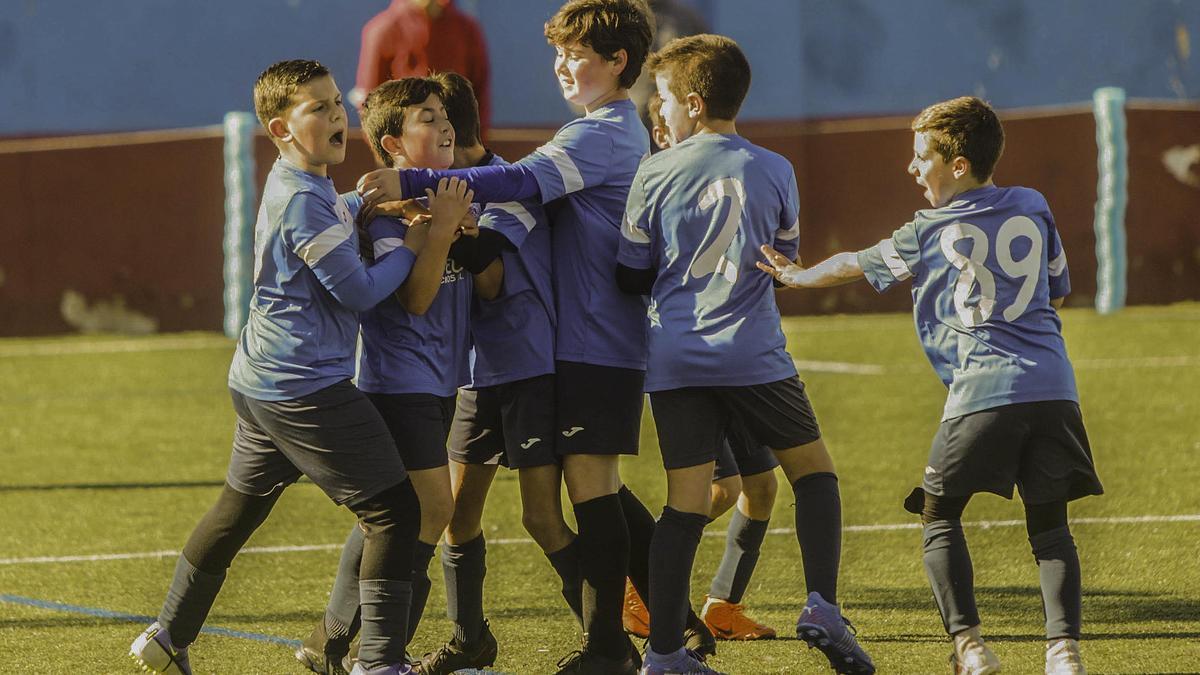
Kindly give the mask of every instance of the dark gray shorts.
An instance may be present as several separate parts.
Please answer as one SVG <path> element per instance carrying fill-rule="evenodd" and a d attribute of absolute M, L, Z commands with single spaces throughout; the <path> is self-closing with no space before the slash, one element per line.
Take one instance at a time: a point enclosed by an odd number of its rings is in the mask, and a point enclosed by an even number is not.
<path fill-rule="evenodd" d="M 819 426 L 798 375 L 779 381 L 755 385 L 690 387 L 650 393 L 650 402 L 656 425 L 664 467 L 668 469 L 684 468 L 716 460 L 730 430 L 744 434 L 745 440 L 734 446 L 735 456 L 741 446 L 751 453 L 761 446 L 778 450 L 784 450 L 814 442 L 820 438 Z"/>
<path fill-rule="evenodd" d="M 501 464 L 513 469 L 518 469 L 556 464 L 558 460 L 555 454 L 555 376 L 549 374 L 488 387 L 460 390 L 448 445 L 450 459 L 463 464 Z"/>
<path fill-rule="evenodd" d="M 765 445 L 756 442 L 736 420 L 728 432 L 716 459 L 713 480 L 716 481 L 737 475 L 750 476 L 772 470 L 780 464 L 773 451 Z"/>
<path fill-rule="evenodd" d="M 368 398 L 384 419 L 406 468 L 410 471 L 426 470 L 446 466 L 448 462 L 447 441 L 455 408 L 455 396 L 443 397 L 427 393 L 382 394 L 377 393 L 367 393 Z"/>
<path fill-rule="evenodd" d="M 968 496 L 978 492 L 989 492 L 1011 499 L 1014 485 L 1019 489 L 1023 501 L 1028 504 L 1040 504 L 1102 494 L 1103 489 L 1097 475 L 1078 404 L 1072 401 L 1044 401 L 1007 405 L 964 415 L 942 422 L 934 439 L 924 477 L 923 489 L 932 495 L 954 497 Z"/>
<path fill-rule="evenodd" d="M 370 497 L 405 480 L 407 474 L 387 426 L 375 407 L 350 381 L 344 381 L 300 398 L 284 401 L 261 401 L 230 390 L 237 419 L 231 458 L 226 480 L 232 488 L 245 494 L 264 496 L 294 482 L 303 474 L 320 487 L 336 504 L 351 504 Z"/>

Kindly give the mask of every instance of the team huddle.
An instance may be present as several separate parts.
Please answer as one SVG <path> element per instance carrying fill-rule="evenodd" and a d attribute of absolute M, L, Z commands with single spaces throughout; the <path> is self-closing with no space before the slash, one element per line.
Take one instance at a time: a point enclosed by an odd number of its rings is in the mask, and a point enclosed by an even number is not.
<path fill-rule="evenodd" d="M 1081 569 L 1067 520 L 1067 501 L 1100 492 L 1056 309 L 1070 290 L 1065 254 L 1045 199 L 1035 191 L 991 182 L 1005 137 L 993 109 L 973 96 L 933 104 L 914 119 L 914 154 L 908 169 L 932 205 L 876 245 L 804 268 L 798 261 L 801 204 L 790 161 L 737 135 L 735 119 L 750 85 L 750 66 L 735 41 L 711 34 L 679 38 L 650 54 L 654 20 L 641 0 L 570 0 L 545 24 L 563 97 L 585 110 L 533 153 L 511 165 L 484 147 L 471 84 L 453 72 L 388 81 L 366 95 L 361 125 L 382 168 L 363 176 L 353 192 L 338 194 L 327 171 L 345 158 L 348 127 L 340 91 L 326 68 L 313 61 L 280 61 L 261 74 L 253 90 L 257 115 L 280 153 L 265 184 L 255 235 L 254 294 L 228 377 L 237 421 L 226 485 L 185 544 L 158 619 L 130 646 L 131 657 L 154 673 L 191 673 L 188 655 L 234 558 L 289 484 L 303 475 L 355 514 L 324 614 L 295 655 L 314 673 L 440 675 L 494 664 L 499 647 L 485 617 L 486 543 L 480 519 L 499 465 L 517 472 L 524 525 L 560 579 L 563 601 L 583 631 L 583 647 L 558 661 L 557 674 L 715 674 L 716 639 L 762 639 L 776 632 L 748 618 L 741 604 L 772 512 L 779 466 L 793 491 L 795 527 L 807 596 L 794 632 L 840 673 L 874 673 L 876 668 L 839 606 L 842 509 L 837 474 L 783 334 L 774 286 L 817 288 L 865 279 L 880 292 L 911 279 L 918 337 L 949 394 L 922 483 L 904 503 L 922 518 L 925 567 L 959 673 L 999 673 L 1001 664 L 983 640 L 961 515 L 973 493 L 1021 494 L 1040 579 L 1046 627 L 1046 673 L 1080 673 Z M 620 479 L 620 456 L 637 454 L 645 394 L 656 424 L 668 499 L 658 519 Z M 439 544 L 452 636 L 416 660 L 407 653 L 431 591 L 428 569 Z M 732 508 L 726 550 L 700 614 L 691 608 L 689 579 L 704 527 Z M 627 92 L 644 68 L 654 80 L 649 134 Z M 577 527 L 570 528 L 559 501 L 564 483 Z M 626 633 L 649 638 L 643 654 Z"/>

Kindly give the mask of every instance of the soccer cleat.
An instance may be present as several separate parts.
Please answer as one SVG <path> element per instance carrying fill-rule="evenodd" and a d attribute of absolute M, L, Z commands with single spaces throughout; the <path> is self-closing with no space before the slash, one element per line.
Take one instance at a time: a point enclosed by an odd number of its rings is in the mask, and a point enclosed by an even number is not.
<path fill-rule="evenodd" d="M 494 664 L 498 650 L 498 645 L 487 621 L 484 621 L 481 633 L 474 644 L 464 644 L 453 639 L 434 652 L 427 654 L 420 660 L 419 673 L 423 675 L 448 675 L 460 669 L 481 669 Z"/>
<path fill-rule="evenodd" d="M 731 603 L 725 600 L 706 596 L 706 600 L 701 613 L 701 617 L 707 627 L 717 639 L 728 640 L 755 640 L 772 639 L 776 637 L 775 629 L 758 623 L 745 615 L 743 605 L 739 603 Z"/>
<path fill-rule="evenodd" d="M 984 642 L 980 634 L 979 626 L 975 626 L 967 630 L 960 632 L 953 637 L 954 643 L 954 650 L 950 658 L 955 675 L 988 675 L 1001 672 L 1001 665 L 997 657 Z"/>
<path fill-rule="evenodd" d="M 825 601 L 819 593 L 811 592 L 797 622 L 796 630 L 798 638 L 802 640 L 811 648 L 816 647 L 826 656 L 836 673 L 847 675 L 872 675 L 875 671 L 875 666 L 864 650 L 858 645 L 853 632 L 853 626 L 842 616 L 838 607 Z"/>
<path fill-rule="evenodd" d="M 703 656 L 690 649 L 685 649 L 682 656 L 671 658 L 660 657 L 648 650 L 642 668 L 638 671 L 639 675 L 725 675 L 709 667 L 705 662 Z"/>
<path fill-rule="evenodd" d="M 632 583 L 627 580 L 627 584 L 622 618 L 625 631 L 640 638 L 648 638 L 650 630 L 648 609 Z"/>
<path fill-rule="evenodd" d="M 157 621 L 152 624 L 131 644 L 129 655 L 143 670 L 166 675 L 192 675 L 188 657 L 187 648 L 177 649 L 171 643 L 169 633 Z"/>
<path fill-rule="evenodd" d="M 356 663 L 349 675 L 415 675 L 416 671 L 407 663 L 400 663 L 368 669 L 364 668 L 361 663 Z"/>
<path fill-rule="evenodd" d="M 557 664 L 559 668 L 555 675 L 637 675 L 642 665 L 642 659 L 636 647 L 629 640 L 628 645 L 628 655 L 623 659 L 613 659 L 602 656 L 590 651 L 586 648 L 574 651 L 563 657 Z"/>
<path fill-rule="evenodd" d="M 703 658 L 715 655 L 717 650 L 716 645 L 716 639 L 714 635 L 703 621 L 697 618 L 689 618 L 683 634 L 685 648 L 698 654 Z"/>
<path fill-rule="evenodd" d="M 312 672 L 322 675 L 346 675 L 350 669 L 342 663 L 349 651 L 350 638 L 338 639 L 329 639 L 324 621 L 322 619 L 294 653 L 295 658 L 305 667 Z"/>
<path fill-rule="evenodd" d="M 1045 675 L 1086 675 L 1086 671 L 1081 658 L 1078 640 L 1062 638 L 1051 642 L 1047 642 Z"/>

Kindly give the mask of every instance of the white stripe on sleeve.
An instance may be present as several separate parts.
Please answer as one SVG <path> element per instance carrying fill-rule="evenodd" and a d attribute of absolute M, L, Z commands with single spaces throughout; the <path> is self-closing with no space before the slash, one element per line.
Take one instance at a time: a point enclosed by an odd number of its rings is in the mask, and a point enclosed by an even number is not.
<path fill-rule="evenodd" d="M 584 188 L 584 181 L 580 172 L 571 158 L 564 149 L 552 143 L 546 143 L 537 150 L 549 157 L 555 165 L 563 181 L 564 187 L 564 194 L 569 194 Z"/>
<path fill-rule="evenodd" d="M 1048 262 L 1048 271 L 1050 276 L 1060 276 L 1066 268 L 1067 264 L 1066 253 L 1065 255 L 1065 247 L 1056 258 Z"/>
<path fill-rule="evenodd" d="M 637 226 L 626 214 L 623 218 L 623 225 L 621 229 L 624 238 L 634 244 L 650 244 L 650 238 L 648 234 Z"/>
<path fill-rule="evenodd" d="M 393 238 L 381 238 L 373 242 L 373 250 L 374 254 L 377 259 L 403 245 L 405 239 L 392 237 Z"/>
<path fill-rule="evenodd" d="M 525 207 L 518 202 L 507 202 L 503 203 L 490 203 L 486 205 L 485 212 L 488 210 L 497 210 L 502 211 L 516 218 L 524 226 L 527 231 L 531 231 L 536 226 L 536 220 L 528 211 Z"/>
<path fill-rule="evenodd" d="M 897 252 L 894 242 L 889 238 L 880 241 L 878 245 L 880 252 L 885 263 L 891 272 L 897 280 L 905 280 L 912 276 L 910 268 Z"/>
<path fill-rule="evenodd" d="M 782 228 L 776 232 L 776 238 L 785 241 L 796 240 L 799 236 L 799 219 L 797 216 L 797 219 L 790 228 L 784 230 Z"/>
<path fill-rule="evenodd" d="M 294 252 L 311 268 L 338 246 L 350 238 L 354 229 L 348 225 L 339 223 L 328 228 L 311 239 Z"/>

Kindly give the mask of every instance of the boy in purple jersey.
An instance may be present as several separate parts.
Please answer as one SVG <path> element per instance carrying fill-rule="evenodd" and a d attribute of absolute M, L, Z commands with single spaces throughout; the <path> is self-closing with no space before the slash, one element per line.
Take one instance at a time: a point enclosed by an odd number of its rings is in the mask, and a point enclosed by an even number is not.
<path fill-rule="evenodd" d="M 653 20 L 642 0 L 571 0 L 546 23 L 545 34 L 556 50 L 555 72 L 566 100 L 582 106 L 587 114 L 566 124 L 549 143 L 513 165 L 480 167 L 448 172 L 379 170 L 366 175 L 358 183 L 368 207 L 413 195 L 447 175 L 467 178 L 478 201 L 492 203 L 535 199 L 550 206 L 556 311 L 556 452 L 563 457 L 564 477 L 580 531 L 575 543 L 584 584 L 582 606 L 586 645 L 562 661 L 560 673 L 633 673 L 637 667 L 637 651 L 621 629 L 622 598 L 626 575 L 648 593 L 647 549 L 654 526 L 653 517 L 619 479 L 619 455 L 637 453 L 646 355 L 644 304 L 640 298 L 623 294 L 613 278 L 622 215 L 631 180 L 648 149 L 648 138 L 627 91 L 640 73 L 653 33 Z"/>
<path fill-rule="evenodd" d="M 186 649 L 196 637 L 221 586 L 232 559 L 266 517 L 284 488 L 305 474 L 338 504 L 346 505 L 358 516 L 365 542 L 358 573 L 363 645 L 358 673 L 397 675 L 412 672 L 404 660 L 411 589 L 410 572 L 421 508 L 384 420 L 352 382 L 357 315 L 389 295 L 409 276 L 415 256 L 410 250 L 367 268 L 359 257 L 357 236 L 350 213 L 338 199 L 326 170 L 345 159 L 346 117 L 340 94 L 327 68 L 313 61 L 277 62 L 260 75 L 254 87 L 255 110 L 280 154 L 267 180 L 256 226 L 254 288 L 248 322 L 240 337 L 228 378 L 238 419 L 226 484 L 214 507 L 202 518 L 185 545 L 158 620 L 131 644 L 130 655 L 146 669 L 162 673 L 191 673 Z M 461 195 L 438 194 L 432 232 L 453 231 L 468 205 L 463 185 Z"/>
<path fill-rule="evenodd" d="M 930 362 L 949 389 L 941 424 L 933 442 L 922 486 L 904 504 L 924 522 L 924 563 L 946 631 L 953 636 L 956 672 L 979 674 L 999 672 L 1000 662 L 981 638 L 973 584 L 973 569 L 961 525 L 961 515 L 973 493 L 988 491 L 1010 499 L 1016 484 L 1024 503 L 1028 536 L 1039 571 L 1046 628 L 1046 674 L 1085 673 L 1079 652 L 1081 613 L 1080 564 L 1067 519 L 1067 501 L 1102 492 L 1078 405 L 1078 397 L 1056 310 L 1070 290 L 1065 254 L 1045 199 L 1033 189 L 995 186 L 992 172 L 1003 150 L 1004 132 L 995 112 L 977 97 L 963 97 L 931 105 L 913 119 L 914 155 L 908 168 L 932 206 L 876 245 L 856 253 L 841 253 L 806 270 L 764 246 L 767 263 L 758 266 L 789 287 L 827 287 L 866 278 L 879 292 L 911 277 L 917 331 Z"/>
<path fill-rule="evenodd" d="M 685 649 L 682 637 L 692 562 L 711 508 L 710 488 L 715 460 L 729 430 L 739 427 L 774 452 L 796 496 L 796 527 L 809 597 L 796 627 L 799 636 L 820 649 L 839 673 L 873 673 L 874 665 L 855 640 L 835 603 L 841 543 L 841 508 L 837 477 L 785 342 L 770 282 L 753 273 L 757 246 L 771 242 L 795 256 L 799 235 L 797 186 L 792 168 L 785 158 L 754 145 L 736 134 L 735 118 L 750 83 L 750 67 L 736 42 L 717 35 L 702 35 L 674 40 L 649 60 L 673 146 L 643 162 L 630 188 L 616 275 L 624 291 L 649 294 L 649 354 L 646 380 L 668 482 L 667 504 L 655 530 L 651 551 L 650 640 L 643 672 L 651 674 L 715 672 Z"/>
<path fill-rule="evenodd" d="M 366 223 L 373 256 L 379 264 L 398 254 L 405 255 L 416 239 L 423 241 L 409 276 L 394 295 L 361 314 L 362 345 L 357 382 L 387 423 L 422 506 L 421 531 L 411 560 L 412 599 L 407 627 L 409 640 L 416 631 L 431 587 L 427 568 L 453 509 L 445 447 L 457 388 L 468 380 L 468 314 L 472 293 L 472 277 L 450 256 L 455 230 L 430 231 L 423 215 L 407 220 L 378 217 Z M 368 95 L 362 109 L 363 128 L 378 158 L 387 165 L 448 167 L 453 159 L 453 133 L 441 101 L 441 85 L 429 78 L 407 78 L 382 84 Z M 360 528 L 354 527 L 347 538 L 325 616 L 297 652 L 297 658 L 315 673 L 339 672 L 357 623 L 359 586 L 357 572 L 364 542 Z M 352 215 L 359 211 L 360 203 L 356 193 L 343 196 Z M 441 202 L 429 201 L 432 217 L 440 217 Z"/>

